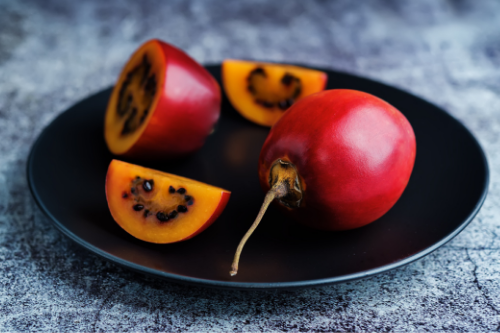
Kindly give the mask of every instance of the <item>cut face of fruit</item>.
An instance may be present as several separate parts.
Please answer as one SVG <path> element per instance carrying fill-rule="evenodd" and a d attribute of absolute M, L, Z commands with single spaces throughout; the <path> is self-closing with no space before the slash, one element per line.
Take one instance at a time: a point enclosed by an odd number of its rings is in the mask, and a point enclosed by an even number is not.
<path fill-rule="evenodd" d="M 123 122 L 122 132 L 120 132 L 121 136 L 126 136 L 131 134 L 137 130 L 144 122 L 149 113 L 156 95 L 157 85 L 156 75 L 146 52 L 142 58 L 142 62 L 130 71 L 119 89 L 118 102 L 116 108 L 117 114 Z"/>
<path fill-rule="evenodd" d="M 106 116 L 106 139 L 113 153 L 119 154 L 128 150 L 138 139 L 141 135 L 158 102 L 160 94 L 157 94 L 159 84 L 163 85 L 165 74 L 165 60 L 162 56 L 158 56 L 158 49 L 153 42 L 144 46 L 134 54 L 123 70 L 109 104 Z"/>
<path fill-rule="evenodd" d="M 117 155 L 152 158 L 173 157 L 190 153 L 202 146 L 206 137 L 212 130 L 219 117 L 220 111 L 220 89 L 214 78 L 202 67 L 181 50 L 159 40 L 151 40 L 142 45 L 131 57 L 123 69 L 110 98 L 105 117 L 105 140 L 111 152 Z"/>
<path fill-rule="evenodd" d="M 264 126 L 272 126 L 290 106 L 298 100 L 311 94 L 321 91 L 325 88 L 327 77 L 326 73 L 319 71 L 295 66 L 278 64 L 235 60 L 225 60 L 222 65 L 222 74 L 224 90 L 233 106 L 241 115 L 251 121 Z"/>
<path fill-rule="evenodd" d="M 106 179 L 106 193 L 108 205 L 113 218 L 123 229 L 136 238 L 153 243 L 170 243 L 177 242 L 191 238 L 203 231 L 218 218 L 224 209 L 231 194 L 229 191 L 186 178 L 131 164 L 113 159 L 109 166 Z"/>

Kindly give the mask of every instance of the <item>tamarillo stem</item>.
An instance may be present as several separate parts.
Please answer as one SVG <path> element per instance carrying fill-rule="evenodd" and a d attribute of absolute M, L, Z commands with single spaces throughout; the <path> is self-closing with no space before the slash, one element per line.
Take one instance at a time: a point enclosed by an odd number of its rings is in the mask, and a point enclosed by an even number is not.
<path fill-rule="evenodd" d="M 262 205 L 257 217 L 249 229 L 240 242 L 237 248 L 233 261 L 231 268 L 230 275 L 235 276 L 238 270 L 238 265 L 241 253 L 245 244 L 248 239 L 252 234 L 259 224 L 271 202 L 276 198 L 284 197 L 287 193 L 287 187 L 282 183 L 277 183 L 268 191 L 265 197 Z"/>
<path fill-rule="evenodd" d="M 246 242 L 258 226 L 271 202 L 275 199 L 280 199 L 280 203 L 284 204 L 288 207 L 293 208 L 299 207 L 302 197 L 302 187 L 296 167 L 291 162 L 280 159 L 278 159 L 271 165 L 269 176 L 269 182 L 270 188 L 265 197 L 262 205 L 257 217 L 238 245 L 231 268 L 230 275 L 235 276 L 238 271 L 238 265 L 241 253 Z"/>

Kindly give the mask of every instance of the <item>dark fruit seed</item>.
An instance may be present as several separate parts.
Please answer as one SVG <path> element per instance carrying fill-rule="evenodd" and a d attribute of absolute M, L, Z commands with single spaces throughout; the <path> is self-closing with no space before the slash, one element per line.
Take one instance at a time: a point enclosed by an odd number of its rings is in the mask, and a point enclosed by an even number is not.
<path fill-rule="evenodd" d="M 140 176 L 136 176 L 136 179 L 140 179 Z"/>
<path fill-rule="evenodd" d="M 187 202 L 188 207 L 189 206 L 193 205 L 193 201 L 191 200 Z"/>
<path fill-rule="evenodd" d="M 182 188 L 180 188 L 176 191 L 180 194 L 182 194 L 186 193 L 186 189 Z"/>
<path fill-rule="evenodd" d="M 274 103 L 265 101 L 263 101 L 262 104 L 264 107 L 271 108 L 274 106 Z"/>
<path fill-rule="evenodd" d="M 168 218 L 171 219 L 175 218 L 178 214 L 176 210 L 173 211 L 168 214 Z"/>
<path fill-rule="evenodd" d="M 289 99 L 285 102 L 287 102 L 288 106 L 289 107 L 293 105 L 294 101 L 293 99 Z"/>
<path fill-rule="evenodd" d="M 258 68 L 255 69 L 251 71 L 250 75 L 261 75 L 265 77 L 267 76 L 263 68 L 258 67 Z"/>
<path fill-rule="evenodd" d="M 163 222 L 166 221 L 168 221 L 169 217 L 165 214 L 162 212 L 158 212 L 156 215 L 157 219 Z"/>
<path fill-rule="evenodd" d="M 144 64 L 144 71 L 142 75 L 141 81 L 141 85 L 143 85 L 146 81 L 146 85 L 147 83 L 148 75 L 151 68 L 151 66 L 148 61 L 148 63 Z"/>
<path fill-rule="evenodd" d="M 144 212 L 144 217 L 148 217 L 149 214 L 149 210 L 146 209 Z"/>
<path fill-rule="evenodd" d="M 175 188 L 172 186 L 170 186 L 169 189 L 169 193 L 175 193 Z"/>
<path fill-rule="evenodd" d="M 127 134 L 131 132 L 135 129 L 131 127 L 135 117 L 136 117 L 137 113 L 137 109 L 135 108 L 134 107 L 131 113 L 125 122 L 121 133 L 123 135 Z"/>
<path fill-rule="evenodd" d="M 187 210 L 188 210 L 186 206 L 180 205 L 179 204 L 177 208 L 178 212 L 183 213 L 187 212 Z"/>
<path fill-rule="evenodd" d="M 134 194 L 136 193 L 136 190 L 133 186 L 131 189 L 131 193 Z"/>
<path fill-rule="evenodd" d="M 149 192 L 153 190 L 153 182 L 151 180 L 147 181 L 148 180 L 144 181 L 143 185 L 143 189 L 147 192 Z"/>
<path fill-rule="evenodd" d="M 287 86 L 291 84 L 294 78 L 294 76 L 288 73 L 287 73 L 282 77 L 281 82 L 281 83 Z"/>
<path fill-rule="evenodd" d="M 127 193 L 123 193 L 122 198 L 127 198 L 128 196 L 128 194 Z"/>
<path fill-rule="evenodd" d="M 140 204 L 137 204 L 133 206 L 133 209 L 136 211 L 141 211 L 144 207 L 144 206 Z"/>
<path fill-rule="evenodd" d="M 145 89 L 146 91 L 150 91 L 156 87 L 156 79 L 154 74 L 148 78 L 146 82 Z"/>
<path fill-rule="evenodd" d="M 184 198 L 185 201 L 189 201 L 193 198 L 191 196 L 187 195 L 185 195 Z"/>
<path fill-rule="evenodd" d="M 278 103 L 278 107 L 282 110 L 286 110 L 288 108 L 288 104 L 286 100 L 283 100 Z"/>

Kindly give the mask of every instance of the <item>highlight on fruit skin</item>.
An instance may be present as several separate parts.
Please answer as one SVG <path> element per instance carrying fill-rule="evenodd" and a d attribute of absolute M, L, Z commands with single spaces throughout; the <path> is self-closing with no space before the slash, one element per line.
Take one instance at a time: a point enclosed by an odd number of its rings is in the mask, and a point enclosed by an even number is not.
<path fill-rule="evenodd" d="M 218 84 L 208 71 L 181 50 L 158 39 L 153 39 L 140 46 L 130 58 L 124 67 L 111 94 L 106 111 L 104 135 L 109 150 L 116 155 L 153 159 L 159 159 L 187 155 L 202 147 L 206 138 L 212 131 L 220 115 L 221 90 Z"/>
<path fill-rule="evenodd" d="M 257 124 L 264 126 L 272 126 L 283 114 L 287 109 L 297 101 L 311 94 L 324 90 L 327 82 L 327 76 L 325 72 L 297 66 L 280 64 L 239 60 L 227 59 L 222 62 L 222 73 L 223 87 L 228 98 L 235 109 L 245 118 Z"/>
<path fill-rule="evenodd" d="M 223 211 L 232 192 L 217 187 L 183 177 L 116 160 L 112 160 L 108 168 L 106 179 L 106 197 L 111 214 L 114 219 L 126 232 L 139 239 L 147 242 L 164 244 L 183 241 L 191 238 L 202 232 L 216 220 Z"/>
<path fill-rule="evenodd" d="M 238 246 L 231 269 L 231 276 L 237 273 L 240 256 L 244 245 L 261 220 L 269 204 L 273 201 L 286 215 L 306 226 L 327 231 L 337 231 L 358 228 L 373 222 L 388 212 L 400 198 L 410 179 L 416 156 L 416 139 L 411 125 L 401 112 L 388 103 L 368 93 L 345 89 L 323 91 L 305 98 L 293 105 L 272 128 L 261 150 L 258 169 L 261 186 L 267 194 L 257 218 Z"/>

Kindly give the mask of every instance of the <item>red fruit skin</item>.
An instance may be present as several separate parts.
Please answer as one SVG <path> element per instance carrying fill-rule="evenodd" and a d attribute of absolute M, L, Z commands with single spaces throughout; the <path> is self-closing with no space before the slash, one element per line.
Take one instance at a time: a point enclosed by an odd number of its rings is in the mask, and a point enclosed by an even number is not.
<path fill-rule="evenodd" d="M 165 81 L 161 89 L 163 93 L 152 116 L 140 138 L 124 155 L 128 157 L 135 157 L 152 159 L 160 157 L 176 157 L 186 155 L 200 149 L 203 145 L 207 136 L 211 133 L 220 115 L 221 93 L 220 88 L 217 82 L 206 69 L 181 50 L 160 40 L 154 40 L 161 48 L 166 65 L 166 72 Z"/>
<path fill-rule="evenodd" d="M 221 195 L 221 201 L 212 215 L 209 220 L 208 220 L 194 233 L 178 241 L 182 241 L 190 239 L 204 231 L 206 229 L 217 220 L 220 215 L 224 210 L 226 206 L 231 195 L 231 193 L 225 192 Z"/>
<path fill-rule="evenodd" d="M 374 221 L 386 213 L 401 196 L 410 178 L 416 155 L 416 141 L 412 127 L 403 114 L 386 102 L 372 95 L 358 90 L 329 90 L 312 95 L 296 102 L 273 127 L 262 148 L 259 160 L 259 177 L 262 188 L 267 192 L 270 188 L 268 179 L 271 166 L 276 159 L 281 158 L 295 164 L 303 185 L 303 199 L 300 208 L 291 209 L 279 204 L 288 214 L 301 223 L 314 228 L 326 230 L 344 230 L 358 228 Z"/>

